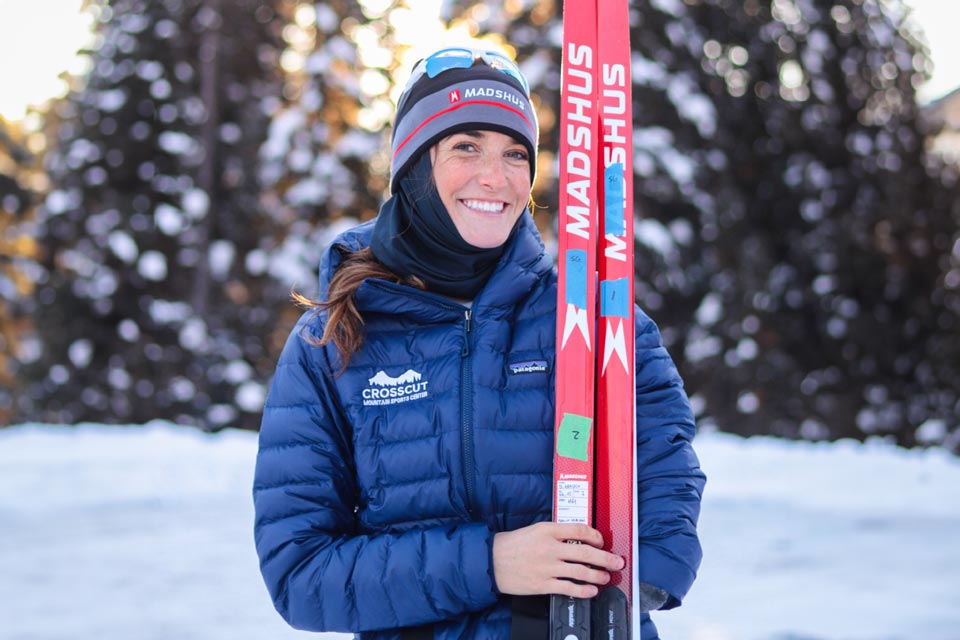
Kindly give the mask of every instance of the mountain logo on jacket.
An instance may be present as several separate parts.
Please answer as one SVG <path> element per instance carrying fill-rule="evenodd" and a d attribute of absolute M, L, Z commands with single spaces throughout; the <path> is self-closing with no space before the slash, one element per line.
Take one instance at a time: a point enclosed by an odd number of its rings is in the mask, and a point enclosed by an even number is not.
<path fill-rule="evenodd" d="M 376 375 L 368 379 L 368 386 L 362 390 L 363 403 L 366 406 L 375 406 L 396 404 L 428 397 L 428 380 L 423 380 L 422 374 L 412 369 L 408 369 L 397 377 L 393 377 L 383 370 L 378 371 Z"/>

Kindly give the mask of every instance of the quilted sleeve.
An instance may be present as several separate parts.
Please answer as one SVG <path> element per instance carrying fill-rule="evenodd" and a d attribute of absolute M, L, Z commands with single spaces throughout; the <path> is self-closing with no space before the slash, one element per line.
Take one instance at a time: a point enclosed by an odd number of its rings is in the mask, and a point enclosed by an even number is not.
<path fill-rule="evenodd" d="M 702 494 L 706 479 L 692 446 L 695 429 L 694 417 L 678 371 L 663 345 L 659 331 L 653 321 L 637 308 L 636 316 L 637 458 L 638 490 L 639 581 L 662 589 L 670 595 L 661 608 L 668 609 L 678 606 L 692 585 L 702 557 L 702 551 L 696 530 Z"/>
<path fill-rule="evenodd" d="M 307 319 L 302 319 L 289 338 L 277 367 L 263 415 L 253 489 L 255 512 L 255 539 L 262 575 L 278 612 L 292 627 L 314 631 L 362 631 L 416 625 L 445 619 L 492 605 L 497 599 L 491 563 L 493 533 L 482 523 L 412 530 L 401 534 L 364 535 L 358 532 L 355 514 L 357 492 L 349 427 L 338 407 L 325 349 L 307 344 L 300 334 Z"/>

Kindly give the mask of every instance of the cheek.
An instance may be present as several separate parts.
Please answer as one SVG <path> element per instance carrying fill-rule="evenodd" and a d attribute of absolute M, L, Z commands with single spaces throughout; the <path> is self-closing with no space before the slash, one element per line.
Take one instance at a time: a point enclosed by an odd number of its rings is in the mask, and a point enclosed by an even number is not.
<path fill-rule="evenodd" d="M 525 205 L 530 194 L 532 186 L 529 176 L 529 172 L 525 167 L 524 170 L 515 175 L 511 181 L 514 189 L 517 193 L 521 195 Z"/>
<path fill-rule="evenodd" d="M 454 198 L 454 193 L 463 185 L 462 171 L 458 171 L 449 167 L 445 167 L 440 170 L 434 172 L 434 180 L 437 190 L 440 195 L 442 200 L 446 202 Z"/>

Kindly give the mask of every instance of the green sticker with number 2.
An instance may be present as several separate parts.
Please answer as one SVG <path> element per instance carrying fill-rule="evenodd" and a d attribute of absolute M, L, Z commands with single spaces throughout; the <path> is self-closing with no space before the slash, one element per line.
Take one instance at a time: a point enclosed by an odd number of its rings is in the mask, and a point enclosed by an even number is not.
<path fill-rule="evenodd" d="M 559 456 L 588 462 L 588 450 L 592 426 L 592 419 L 574 414 L 564 413 L 557 435 L 556 449 Z"/>

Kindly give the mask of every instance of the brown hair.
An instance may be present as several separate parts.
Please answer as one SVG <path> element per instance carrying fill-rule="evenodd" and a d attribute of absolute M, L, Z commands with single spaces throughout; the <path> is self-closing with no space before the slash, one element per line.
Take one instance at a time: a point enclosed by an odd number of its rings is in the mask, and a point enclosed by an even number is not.
<path fill-rule="evenodd" d="M 371 249 L 367 247 L 356 251 L 341 249 L 343 257 L 330 282 L 326 301 L 313 301 L 295 292 L 291 293 L 294 300 L 303 307 L 315 309 L 317 313 L 326 310 L 329 315 L 320 340 L 310 337 L 304 338 L 313 346 L 323 346 L 332 342 L 340 355 L 342 364 L 341 371 L 346 368 L 351 358 L 362 346 L 364 322 L 354 300 L 356 292 L 365 279 L 374 278 L 418 288 L 425 289 L 423 281 L 415 276 L 402 277 L 394 273 L 378 260 Z"/>

